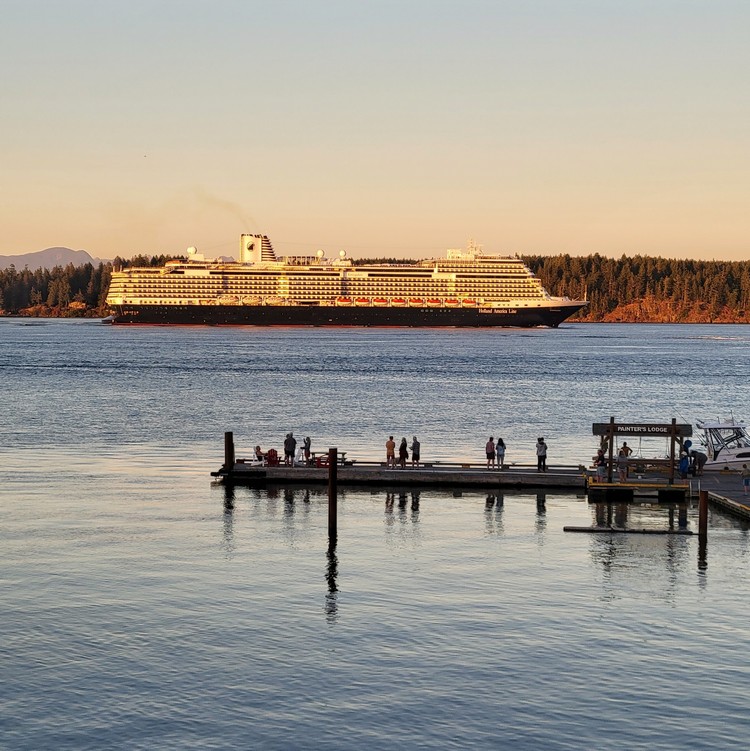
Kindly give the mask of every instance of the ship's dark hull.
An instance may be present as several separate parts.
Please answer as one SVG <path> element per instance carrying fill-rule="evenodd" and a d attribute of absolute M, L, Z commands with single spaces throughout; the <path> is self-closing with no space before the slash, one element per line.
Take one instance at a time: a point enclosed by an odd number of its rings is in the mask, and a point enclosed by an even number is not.
<path fill-rule="evenodd" d="M 556 327 L 584 306 L 580 301 L 545 307 L 494 309 L 490 308 L 402 307 L 263 306 L 223 305 L 191 306 L 125 305 L 115 306 L 115 313 L 108 322 L 119 324 L 248 325 L 253 326 L 363 326 L 420 327 Z"/>

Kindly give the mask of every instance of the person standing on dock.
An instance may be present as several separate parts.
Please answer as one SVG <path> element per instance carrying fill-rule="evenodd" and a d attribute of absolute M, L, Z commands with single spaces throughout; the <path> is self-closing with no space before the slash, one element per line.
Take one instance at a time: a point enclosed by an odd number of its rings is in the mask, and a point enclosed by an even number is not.
<path fill-rule="evenodd" d="M 597 482 L 604 482 L 606 477 L 607 461 L 604 450 L 600 448 L 597 452 L 597 456 L 595 458 L 596 476 Z"/>
<path fill-rule="evenodd" d="M 399 447 L 399 462 L 402 469 L 405 469 L 406 463 L 409 457 L 408 454 L 408 447 L 406 438 L 402 436 L 402 440 Z"/>
<path fill-rule="evenodd" d="M 412 458 L 412 467 L 420 467 L 420 443 L 415 435 L 413 438 L 411 446 Z"/>
<path fill-rule="evenodd" d="M 395 442 L 392 434 L 387 441 L 385 445 L 386 451 L 386 468 L 395 468 Z"/>
<path fill-rule="evenodd" d="M 499 437 L 496 444 L 496 454 L 497 466 L 498 470 L 502 470 L 505 459 L 506 447 L 503 439 Z"/>
<path fill-rule="evenodd" d="M 623 445 L 618 452 L 617 460 L 618 476 L 620 482 L 626 482 L 628 471 L 628 456 L 626 450 L 627 446 Z"/>
<path fill-rule="evenodd" d="M 537 472 L 546 472 L 547 470 L 546 464 L 547 452 L 547 445 L 545 442 L 543 437 L 539 437 L 536 445 L 537 465 Z"/>
<path fill-rule="evenodd" d="M 628 446 L 627 442 L 623 441 L 622 448 L 625 452 L 625 457 L 629 460 L 632 453 L 632 449 Z M 629 463 L 626 466 L 626 480 L 629 475 Z"/>
<path fill-rule="evenodd" d="M 311 454 L 311 439 L 308 435 L 303 442 L 303 451 L 304 459 L 306 464 L 310 464 Z"/>
<path fill-rule="evenodd" d="M 748 464 L 743 464 L 743 467 L 740 474 L 741 474 L 743 486 L 743 490 L 744 494 L 748 494 L 750 491 L 750 470 L 747 465 Z"/>
<path fill-rule="evenodd" d="M 495 466 L 495 448 L 494 437 L 490 436 L 486 444 L 486 448 L 487 470 Z"/>
<path fill-rule="evenodd" d="M 285 461 L 285 465 L 289 465 L 293 466 L 294 462 L 294 456 L 297 442 L 290 431 L 286 436 L 284 443 Z"/>

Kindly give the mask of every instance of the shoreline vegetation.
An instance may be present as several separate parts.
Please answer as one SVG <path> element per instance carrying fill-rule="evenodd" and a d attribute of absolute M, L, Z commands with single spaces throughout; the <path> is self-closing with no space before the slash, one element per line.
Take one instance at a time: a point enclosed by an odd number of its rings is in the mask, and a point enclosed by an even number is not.
<path fill-rule="evenodd" d="M 566 255 L 547 256 L 533 255 L 521 257 L 552 295 L 589 300 L 589 306 L 568 320 L 572 322 L 673 323 L 750 323 L 750 261 L 731 262 L 664 259 L 644 256 L 623 256 L 616 260 L 595 254 L 581 257 Z M 110 263 L 57 266 L 51 269 L 18 270 L 13 266 L 0 271 L 0 316 L 68 318 L 103 318 L 111 313 L 105 302 L 113 267 L 162 266 L 166 261 L 180 256 L 140 256 L 128 260 L 117 258 Z M 354 261 L 355 265 L 376 262 L 405 263 L 403 259 L 380 258 Z"/>

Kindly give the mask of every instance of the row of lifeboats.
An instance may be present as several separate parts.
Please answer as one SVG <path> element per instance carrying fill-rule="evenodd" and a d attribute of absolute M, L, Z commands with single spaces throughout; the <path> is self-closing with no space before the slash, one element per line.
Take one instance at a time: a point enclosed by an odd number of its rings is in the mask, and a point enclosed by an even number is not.
<path fill-rule="evenodd" d="M 338 296 L 335 301 L 336 306 L 348 307 L 353 306 L 368 307 L 372 306 L 377 307 L 474 307 L 485 302 L 474 298 L 450 298 L 394 297 L 360 297 Z"/>
<path fill-rule="evenodd" d="M 452 308 L 480 306 L 484 304 L 484 299 L 451 297 L 442 298 L 404 297 L 399 296 L 384 297 L 340 296 L 334 299 L 334 305 L 342 307 L 398 307 L 431 308 L 445 307 Z M 274 295 L 265 297 L 254 295 L 243 296 L 221 295 L 214 300 L 216 305 L 249 305 L 253 306 L 268 305 L 274 306 L 281 305 L 294 305 L 294 301 Z"/>

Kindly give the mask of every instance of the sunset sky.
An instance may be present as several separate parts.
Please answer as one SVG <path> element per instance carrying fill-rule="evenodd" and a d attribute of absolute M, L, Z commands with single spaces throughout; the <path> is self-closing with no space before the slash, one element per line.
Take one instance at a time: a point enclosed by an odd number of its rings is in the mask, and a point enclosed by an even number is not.
<path fill-rule="evenodd" d="M 746 0 L 274 0 L 3 0 L 0 13 L 2 188 L 0 254 L 11 255 L 62 245 L 105 258 L 136 253 L 179 253 L 192 244 L 208 255 L 235 255 L 240 232 L 265 232 L 282 255 L 346 249 L 353 256 L 428 257 L 473 239 L 491 253 L 637 254 L 733 260 L 750 259 L 750 2 Z"/>

